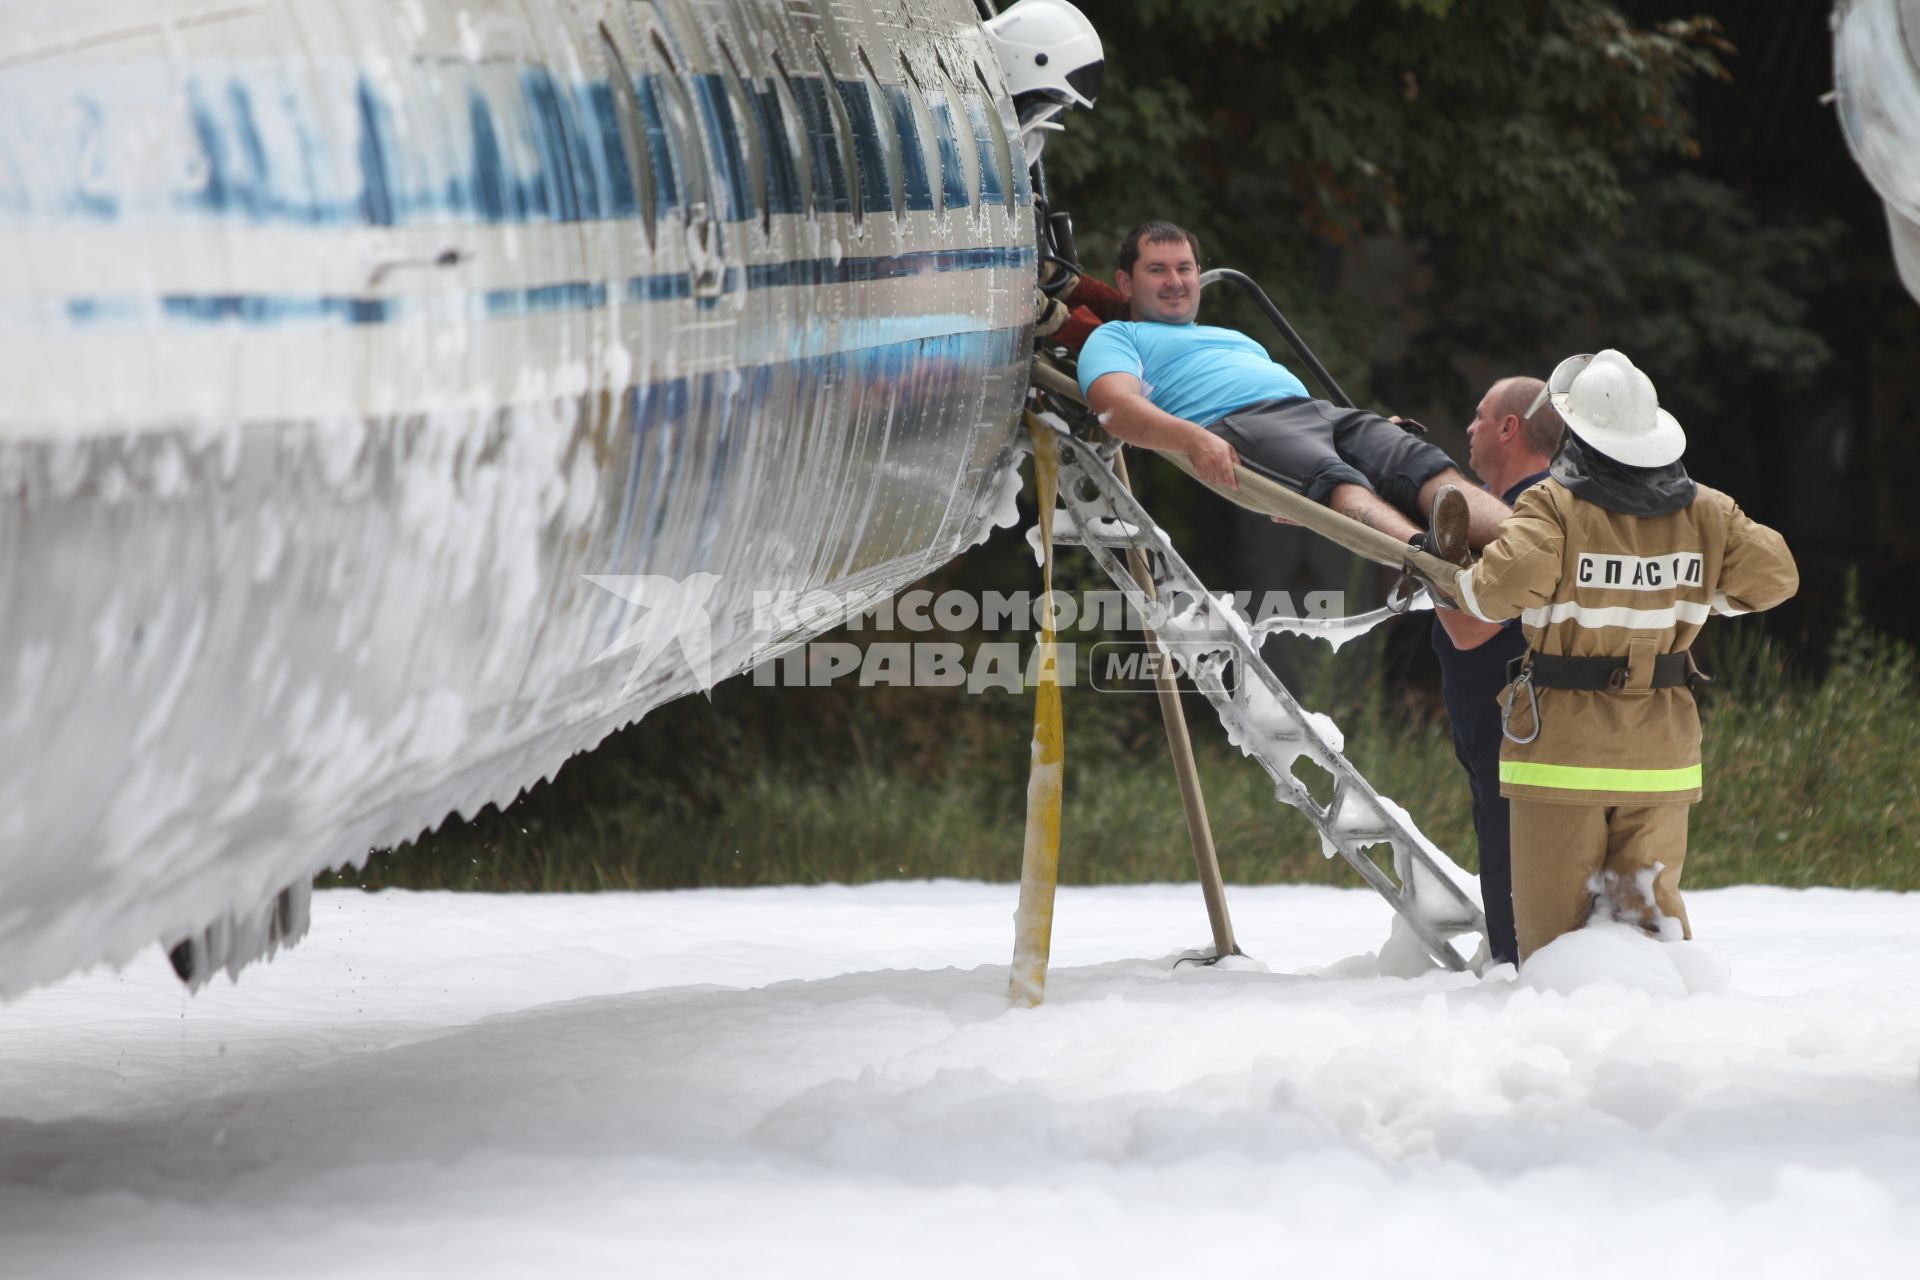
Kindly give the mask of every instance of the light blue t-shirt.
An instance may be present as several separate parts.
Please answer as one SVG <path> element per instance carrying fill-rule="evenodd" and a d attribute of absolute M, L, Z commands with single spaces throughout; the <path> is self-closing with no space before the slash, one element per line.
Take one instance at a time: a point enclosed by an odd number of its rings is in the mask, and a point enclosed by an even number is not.
<path fill-rule="evenodd" d="M 1155 406 L 1174 416 L 1206 426 L 1247 405 L 1266 400 L 1309 396 L 1306 387 L 1291 371 L 1271 359 L 1262 345 L 1236 330 L 1195 324 L 1180 325 L 1152 322 L 1116 321 L 1100 325 L 1086 341 L 1078 361 L 1078 378 L 1084 393 L 1098 377 L 1119 371 L 1140 378 L 1143 392 Z"/>

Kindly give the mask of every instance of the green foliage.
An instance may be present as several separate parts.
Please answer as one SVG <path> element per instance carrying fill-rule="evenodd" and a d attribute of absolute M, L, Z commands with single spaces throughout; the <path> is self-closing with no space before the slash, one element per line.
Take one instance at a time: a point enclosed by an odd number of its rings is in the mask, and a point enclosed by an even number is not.
<path fill-rule="evenodd" d="M 1698 17 L 1637 29 L 1611 5 L 1589 0 L 1361 3 L 1356 0 L 1207 0 L 1181 4 L 1144 2 L 1104 6 L 1098 16 L 1110 58 L 1109 86 L 1097 111 L 1079 117 L 1048 153 L 1055 190 L 1070 193 L 1094 248 L 1105 251 L 1125 227 L 1155 212 L 1186 220 L 1237 263 L 1301 281 L 1312 247 L 1383 229 L 1454 240 L 1484 264 L 1510 255 L 1537 256 L 1576 226 L 1613 223 L 1628 202 L 1617 165 L 1626 156 L 1693 149 L 1681 88 L 1691 75 L 1723 75 L 1716 24 Z"/>
<path fill-rule="evenodd" d="M 691 698 L 664 708 L 533 791 L 505 815 L 492 811 L 321 882 L 328 885 L 520 891 L 816 883 L 952 876 L 1007 881 L 1019 876 L 1030 699 L 921 690 L 889 705 L 863 690 L 752 690 L 736 680 L 718 690 L 713 705 Z M 1748 623 L 1729 624 L 1715 650 L 1719 683 L 1704 705 L 1706 796 L 1694 812 L 1686 884 L 1700 888 L 1745 882 L 1920 890 L 1920 680 L 1913 651 L 1870 630 L 1854 606 L 1832 645 L 1829 673 L 1817 686 L 1795 682 L 1766 634 Z M 1190 880 L 1193 863 L 1153 699 L 1074 690 L 1066 696 L 1067 766 L 1061 873 L 1066 884 Z M 1346 733 L 1348 757 L 1465 865 L 1474 865 L 1469 800 L 1445 722 L 1392 708 L 1359 645 L 1332 655 L 1322 646 L 1299 683 L 1306 705 L 1330 711 Z M 1274 801 L 1264 772 L 1224 744 L 1204 703 L 1187 707 L 1216 842 L 1231 881 L 1358 884 L 1344 864 L 1325 862 L 1310 824 Z M 771 702 L 810 727 L 807 752 L 755 721 Z"/>
<path fill-rule="evenodd" d="M 1705 715 L 1708 791 L 1697 817 L 1688 863 L 1689 881 L 1705 885 L 1748 882 L 1912 889 L 1920 886 L 1920 743 L 1920 682 L 1914 650 L 1870 629 L 1860 611 L 1857 580 L 1850 574 L 1845 611 L 1829 651 L 1829 672 L 1816 689 L 1797 688 L 1780 677 L 1783 666 L 1764 639 L 1750 640 L 1742 668 L 1756 672 L 1751 692 L 1739 690 L 1710 699 Z M 1730 673 L 1722 661 L 1722 684 Z"/>
<path fill-rule="evenodd" d="M 1843 231 L 1837 221 L 1769 225 L 1731 186 L 1685 172 L 1645 179 L 1619 238 L 1572 237 L 1550 258 L 1521 273 L 1498 273 L 1465 293 L 1433 326 L 1443 348 L 1461 341 L 1504 352 L 1516 367 L 1548 368 L 1560 354 L 1568 328 L 1583 329 L 1596 342 L 1638 353 L 1657 372 L 1662 402 L 1690 424 L 1708 425 L 1722 408 L 1723 388 L 1743 394 L 1758 376 L 1785 392 L 1805 388 L 1834 355 L 1825 340 L 1809 328 L 1809 298 L 1834 280 L 1833 251 Z M 1561 309 L 1558 325 L 1542 327 L 1535 312 L 1543 299 Z"/>

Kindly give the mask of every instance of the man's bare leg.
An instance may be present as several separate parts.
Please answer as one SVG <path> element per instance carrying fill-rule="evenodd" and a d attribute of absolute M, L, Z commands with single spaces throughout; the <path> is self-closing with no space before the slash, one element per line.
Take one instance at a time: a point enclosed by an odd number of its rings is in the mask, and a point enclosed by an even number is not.
<path fill-rule="evenodd" d="M 1373 491 L 1361 485 L 1348 483 L 1336 485 L 1327 496 L 1326 505 L 1336 511 L 1372 528 L 1388 533 L 1404 542 L 1421 530 L 1404 514 Z M 1432 499 L 1423 491 L 1426 509 L 1431 510 Z"/>
<path fill-rule="evenodd" d="M 1511 512 L 1510 508 L 1497 497 L 1469 481 L 1459 470 L 1449 467 L 1423 484 L 1418 495 L 1419 510 L 1430 519 L 1435 496 L 1440 488 L 1450 484 L 1458 487 L 1467 500 L 1470 517 L 1468 540 L 1471 549 L 1479 550 L 1495 539 L 1501 524 Z"/>

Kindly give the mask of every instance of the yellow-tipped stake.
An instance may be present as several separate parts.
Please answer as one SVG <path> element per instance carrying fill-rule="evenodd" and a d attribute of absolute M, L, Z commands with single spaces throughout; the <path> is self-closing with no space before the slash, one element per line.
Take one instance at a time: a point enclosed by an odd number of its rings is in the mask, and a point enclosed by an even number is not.
<path fill-rule="evenodd" d="M 1030 766 L 1020 898 L 1015 918 L 1015 946 L 1009 981 L 1010 1001 L 1020 1007 L 1034 1007 L 1044 1000 L 1057 878 L 1063 785 L 1064 741 L 1061 695 L 1058 681 L 1056 634 L 1050 609 L 1043 612 L 1039 644 L 1038 680 Z M 1050 599 L 1057 475 L 1057 444 L 1054 430 L 1028 412 L 1025 420 L 1033 438 L 1041 538 L 1043 599 Z"/>

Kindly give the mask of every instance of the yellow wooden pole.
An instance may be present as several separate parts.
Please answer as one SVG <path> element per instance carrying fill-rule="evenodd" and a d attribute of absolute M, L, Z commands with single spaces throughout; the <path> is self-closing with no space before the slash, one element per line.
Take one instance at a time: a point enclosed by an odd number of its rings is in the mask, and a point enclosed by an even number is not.
<path fill-rule="evenodd" d="M 1061 696 L 1057 671 L 1057 640 L 1050 607 L 1043 612 L 1038 651 L 1038 672 L 1019 905 L 1015 917 L 1015 945 L 1009 981 L 1009 998 L 1016 1006 L 1033 1007 L 1043 1001 L 1050 952 L 1051 930 L 1057 880 L 1063 785 L 1064 741 Z M 1041 533 L 1043 597 L 1050 601 L 1053 551 L 1052 529 L 1057 487 L 1057 442 L 1053 429 L 1028 412 L 1025 421 L 1034 439 L 1039 524 Z"/>

